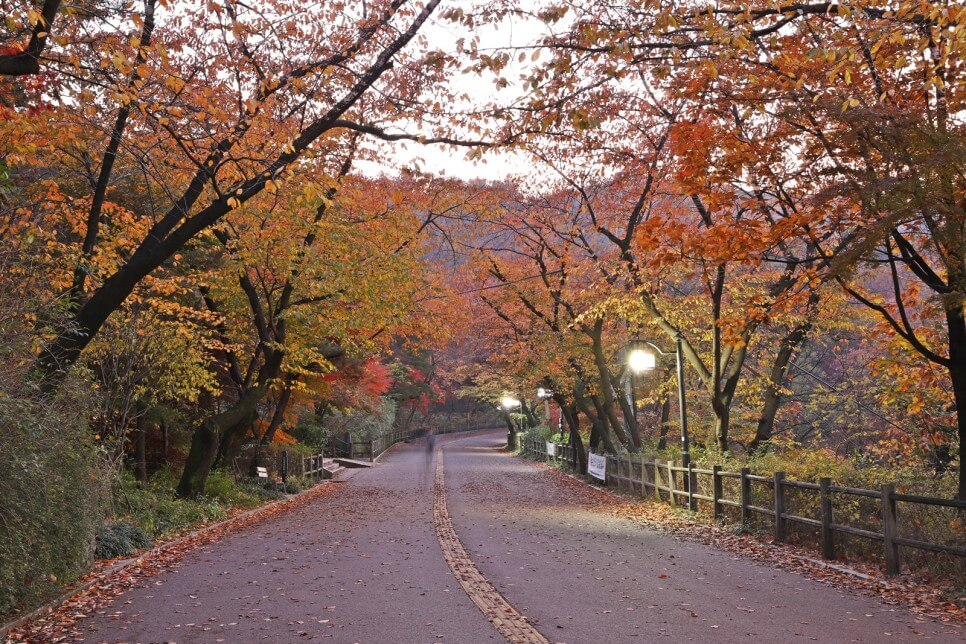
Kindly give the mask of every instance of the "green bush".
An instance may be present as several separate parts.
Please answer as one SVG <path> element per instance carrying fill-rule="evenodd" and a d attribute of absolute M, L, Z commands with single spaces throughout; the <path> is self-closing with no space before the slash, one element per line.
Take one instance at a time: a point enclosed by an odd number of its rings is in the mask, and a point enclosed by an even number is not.
<path fill-rule="evenodd" d="M 307 414 L 300 417 L 296 426 L 288 431 L 298 441 L 299 444 L 308 446 L 312 448 L 316 451 L 322 448 L 327 444 L 328 438 L 328 432 L 325 426 L 318 422 L 315 414 Z"/>
<path fill-rule="evenodd" d="M 125 520 L 139 527 L 154 538 L 176 534 L 192 528 L 202 523 L 223 519 L 227 517 L 226 507 L 214 499 L 206 497 L 194 500 L 176 498 L 174 491 L 177 474 L 169 469 L 163 469 L 153 475 L 147 484 L 140 485 L 129 472 L 122 472 L 115 480 L 112 491 L 115 518 Z"/>
<path fill-rule="evenodd" d="M 333 409 L 322 423 L 327 434 L 339 436 L 348 431 L 354 441 L 364 441 L 373 440 L 392 432 L 397 410 L 397 404 L 392 399 L 385 397 L 381 399 L 379 409 L 370 410 L 364 409 L 343 410 Z"/>
<path fill-rule="evenodd" d="M 560 436 L 559 430 L 544 425 L 540 425 L 530 429 L 525 434 L 532 439 L 536 439 L 555 442 L 559 440 Z"/>
<path fill-rule="evenodd" d="M 128 556 L 151 545 L 151 539 L 142 529 L 128 522 L 106 523 L 97 530 L 95 556 L 100 559 L 104 559 Z"/>
<path fill-rule="evenodd" d="M 36 602 L 55 591 L 58 582 L 69 581 L 85 571 L 92 558 L 96 527 L 103 521 L 106 492 L 98 482 L 96 467 L 98 458 L 84 422 L 87 404 L 81 396 L 73 394 L 69 382 L 56 399 L 43 401 L 16 397 L 0 392 L 0 426 L 4 435 L 0 445 L 0 600 L 0 615 Z"/>

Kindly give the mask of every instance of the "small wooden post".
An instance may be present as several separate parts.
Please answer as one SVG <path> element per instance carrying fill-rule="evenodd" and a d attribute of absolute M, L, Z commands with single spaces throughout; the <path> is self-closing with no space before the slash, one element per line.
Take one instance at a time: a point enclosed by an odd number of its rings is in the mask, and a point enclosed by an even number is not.
<path fill-rule="evenodd" d="M 740 482 L 741 494 L 740 503 L 741 501 L 740 519 L 743 526 L 747 526 L 750 522 L 750 511 L 748 506 L 751 504 L 751 480 L 747 477 L 750 473 L 750 468 L 745 467 L 740 470 L 741 477 Z"/>
<path fill-rule="evenodd" d="M 785 477 L 785 472 L 774 472 L 774 500 L 775 522 L 775 540 L 778 542 L 784 542 L 786 538 L 786 520 L 783 516 L 785 513 L 785 497 L 783 481 Z"/>
<path fill-rule="evenodd" d="M 886 484 L 881 487 L 881 495 L 884 543 L 885 552 L 886 572 L 887 576 L 896 576 L 900 573 L 898 545 L 895 540 L 898 536 L 898 526 L 897 505 L 894 498 L 895 484 Z"/>
<path fill-rule="evenodd" d="M 831 525 L 833 520 L 832 509 L 832 501 L 829 489 L 832 480 L 828 477 L 822 477 L 819 482 L 821 507 L 821 534 L 822 540 L 823 558 L 829 560 L 834 559 L 834 545 L 833 532 Z"/>
<path fill-rule="evenodd" d="M 676 505 L 676 485 L 673 468 L 674 466 L 674 461 L 670 460 L 667 463 L 669 499 L 669 503 L 672 505 Z"/>
<path fill-rule="evenodd" d="M 647 493 L 646 488 L 646 462 L 645 458 L 642 454 L 640 457 L 640 474 L 641 496 L 642 498 L 646 497 Z"/>
<path fill-rule="evenodd" d="M 653 478 L 653 489 L 655 500 L 660 502 L 662 500 L 659 487 L 660 479 L 658 464 L 655 458 L 651 463 Z"/>
<path fill-rule="evenodd" d="M 712 465 L 712 480 L 713 514 L 714 519 L 720 519 L 722 515 L 722 506 L 720 502 L 723 496 L 723 480 L 720 475 L 721 469 L 721 465 Z"/>
<path fill-rule="evenodd" d="M 632 454 L 628 454 L 627 471 L 627 481 L 628 491 L 632 493 L 636 491 L 635 479 L 634 474 L 634 462 Z"/>
<path fill-rule="evenodd" d="M 688 461 L 687 468 L 687 478 L 688 484 L 687 491 L 688 507 L 690 511 L 695 512 L 697 511 L 697 499 L 694 495 L 696 490 L 696 475 L 693 471 L 693 464 Z"/>

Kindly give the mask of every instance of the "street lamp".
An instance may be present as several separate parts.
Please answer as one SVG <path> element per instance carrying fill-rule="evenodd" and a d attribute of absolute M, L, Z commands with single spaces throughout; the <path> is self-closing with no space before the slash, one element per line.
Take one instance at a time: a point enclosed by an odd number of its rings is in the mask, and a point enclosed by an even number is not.
<path fill-rule="evenodd" d="M 536 395 L 538 400 L 543 400 L 545 417 L 548 428 L 550 427 L 551 420 L 549 399 L 553 396 L 553 391 L 542 387 L 537 389 Z"/>
<path fill-rule="evenodd" d="M 510 418 L 510 411 L 522 405 L 520 400 L 508 395 L 504 395 L 501 399 L 500 407 L 506 412 L 510 428 L 508 428 L 507 441 L 508 449 L 514 449 L 513 436 L 513 421 L 511 416 Z"/>
<path fill-rule="evenodd" d="M 682 447 L 682 458 L 683 466 L 687 467 L 690 462 L 689 439 L 687 422 L 685 388 L 684 384 L 682 339 L 681 334 L 676 334 L 676 349 L 675 354 L 676 358 Z M 656 365 L 656 355 L 641 347 L 635 347 L 628 355 L 628 366 L 635 375 L 654 369 Z M 665 352 L 654 344 L 645 340 L 634 340 L 633 344 L 647 344 L 662 356 L 671 355 L 671 352 Z M 634 401 L 635 423 L 637 412 L 636 401 Z M 632 384 L 632 397 L 633 395 L 633 382 Z"/>
<path fill-rule="evenodd" d="M 636 348 L 629 353 L 628 360 L 628 365 L 633 372 L 637 374 L 654 369 L 656 366 L 656 356 L 652 353 L 640 348 Z"/>

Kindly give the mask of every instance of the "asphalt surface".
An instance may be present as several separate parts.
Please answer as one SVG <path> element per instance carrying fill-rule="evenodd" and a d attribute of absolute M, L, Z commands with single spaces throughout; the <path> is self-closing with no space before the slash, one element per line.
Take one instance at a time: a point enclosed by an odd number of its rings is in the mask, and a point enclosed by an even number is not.
<path fill-rule="evenodd" d="M 439 439 L 444 454 L 446 501 L 456 533 L 481 573 L 553 643 L 693 641 L 728 642 L 802 642 L 964 641 L 963 629 L 923 618 L 868 597 L 855 596 L 795 574 L 767 567 L 703 545 L 682 541 L 595 509 L 592 497 L 553 473 L 499 451 L 506 434 L 488 433 L 467 438 L 456 435 Z M 347 472 L 334 492 L 284 514 L 277 521 L 247 529 L 186 555 L 179 565 L 135 588 L 84 622 L 85 642 L 291 642 L 310 641 L 398 643 L 505 641 L 463 591 L 443 559 L 433 526 L 433 455 L 424 442 L 394 447 L 374 468 Z"/>

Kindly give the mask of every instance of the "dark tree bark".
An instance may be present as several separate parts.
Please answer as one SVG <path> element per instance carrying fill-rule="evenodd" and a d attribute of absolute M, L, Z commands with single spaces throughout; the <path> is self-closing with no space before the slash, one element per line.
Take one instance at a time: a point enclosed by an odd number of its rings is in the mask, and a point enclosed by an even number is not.
<path fill-rule="evenodd" d="M 575 449 L 577 461 L 576 465 L 578 472 L 583 473 L 587 471 L 587 453 L 581 437 L 579 423 L 579 417 L 575 408 L 567 407 L 565 413 L 565 418 L 569 431 L 569 445 Z"/>
<path fill-rule="evenodd" d="M 598 371 L 602 400 L 598 410 L 598 414 L 605 417 L 615 435 L 619 441 L 633 451 L 639 444 L 639 436 L 637 442 L 627 435 L 621 422 L 616 413 L 616 404 L 611 377 L 603 349 L 602 341 L 603 321 L 597 320 L 592 328 L 584 328 L 585 333 L 591 337 L 595 365 Z"/>
<path fill-rule="evenodd" d="M 206 483 L 222 440 L 226 433 L 235 432 L 241 427 L 248 427 L 253 421 L 257 405 L 267 392 L 268 388 L 267 383 L 262 383 L 247 390 L 240 399 L 228 409 L 203 420 L 193 433 L 190 447 L 184 470 L 177 488 L 177 494 L 184 498 L 194 498 L 204 493 Z"/>
<path fill-rule="evenodd" d="M 947 309 L 946 313 L 949 347 L 949 365 L 948 369 L 952 384 L 953 393 L 957 416 L 957 430 L 959 442 L 960 458 L 957 499 L 966 500 L 966 319 L 962 305 L 960 307 Z"/>
<path fill-rule="evenodd" d="M 148 479 L 147 469 L 146 448 L 146 434 L 147 424 L 145 415 L 143 412 L 138 418 L 136 422 L 135 448 L 136 454 L 136 465 L 135 470 L 137 480 L 142 483 L 146 483 Z"/>
<path fill-rule="evenodd" d="M 169 449 L 170 445 L 169 428 L 167 420 L 162 417 L 160 422 L 162 433 L 162 462 L 167 464 L 169 459 Z"/>
<path fill-rule="evenodd" d="M 600 404 L 595 395 L 588 398 L 584 395 L 582 384 L 579 388 L 575 389 L 575 402 L 579 409 L 588 419 L 591 422 L 592 428 L 590 444 L 592 449 L 596 449 L 602 443 L 606 452 L 611 453 L 616 453 L 616 449 L 609 433 L 605 418 L 591 408 L 591 404 L 599 410 Z M 588 400 L 592 403 L 588 404 Z"/>
<path fill-rule="evenodd" d="M 275 434 L 281 425 L 286 411 L 291 398 L 292 390 L 292 386 L 297 378 L 291 374 L 286 376 L 285 383 L 278 400 L 269 425 L 260 440 L 260 444 L 264 446 L 271 443 Z"/>
<path fill-rule="evenodd" d="M 812 327 L 814 319 L 818 312 L 817 306 L 820 298 L 817 293 L 813 291 L 808 300 L 807 310 L 805 319 L 788 332 L 782 340 L 769 374 L 769 381 L 764 393 L 764 400 L 755 435 L 749 446 L 749 452 L 755 452 L 760 451 L 773 436 L 775 419 L 782 400 L 781 391 L 791 358 L 794 353 L 806 338 Z"/>
<path fill-rule="evenodd" d="M 45 0 L 40 13 L 40 18 L 34 26 L 30 39 L 24 50 L 14 53 L 0 55 L 0 75 L 13 76 L 19 76 L 40 73 L 40 57 L 44 50 L 56 16 L 62 0 Z"/>
<path fill-rule="evenodd" d="M 359 76 L 354 85 L 332 104 L 328 110 L 306 126 L 283 152 L 266 164 L 263 171 L 222 191 L 222 196 L 195 211 L 198 200 L 204 195 L 212 180 L 211 168 L 217 168 L 245 135 L 250 125 L 235 128 L 231 134 L 215 146 L 186 187 L 167 212 L 152 227 L 129 258 L 93 292 L 88 300 L 78 307 L 56 337 L 41 350 L 36 363 L 43 390 L 47 395 L 58 389 L 69 367 L 73 365 L 110 316 L 119 309 L 140 282 L 182 248 L 200 232 L 211 227 L 232 210 L 262 192 L 268 181 L 300 159 L 313 143 L 329 131 L 336 129 L 351 129 L 353 124 L 341 119 L 392 66 L 394 56 L 410 42 L 436 8 L 441 0 L 430 0 L 404 31 L 398 33 Z M 360 31 L 359 39 L 368 39 L 394 15 L 394 8 L 380 21 Z"/>
<path fill-rule="evenodd" d="M 665 450 L 667 446 L 667 439 L 668 427 L 670 416 L 670 397 L 665 397 L 660 406 L 659 437 L 658 446 L 658 450 L 661 451 Z"/>
<path fill-rule="evenodd" d="M 73 311 L 81 305 L 88 271 L 88 264 L 95 250 L 107 191 L 110 184 L 114 166 L 131 110 L 131 102 L 124 104 L 118 112 L 101 164 L 100 170 L 94 186 L 86 223 L 85 236 L 82 243 L 80 259 L 75 267 L 70 293 L 70 304 Z M 150 51 L 151 39 L 155 24 L 154 18 L 155 0 L 146 0 L 144 18 L 136 56 L 128 84 L 129 88 L 134 86 L 140 79 L 140 68 L 146 59 L 146 52 Z"/>
<path fill-rule="evenodd" d="M 527 405 L 526 400 L 521 400 L 521 411 L 524 417 L 526 427 L 529 429 L 535 428 L 540 424 L 538 419 L 534 412 L 534 409 Z"/>

